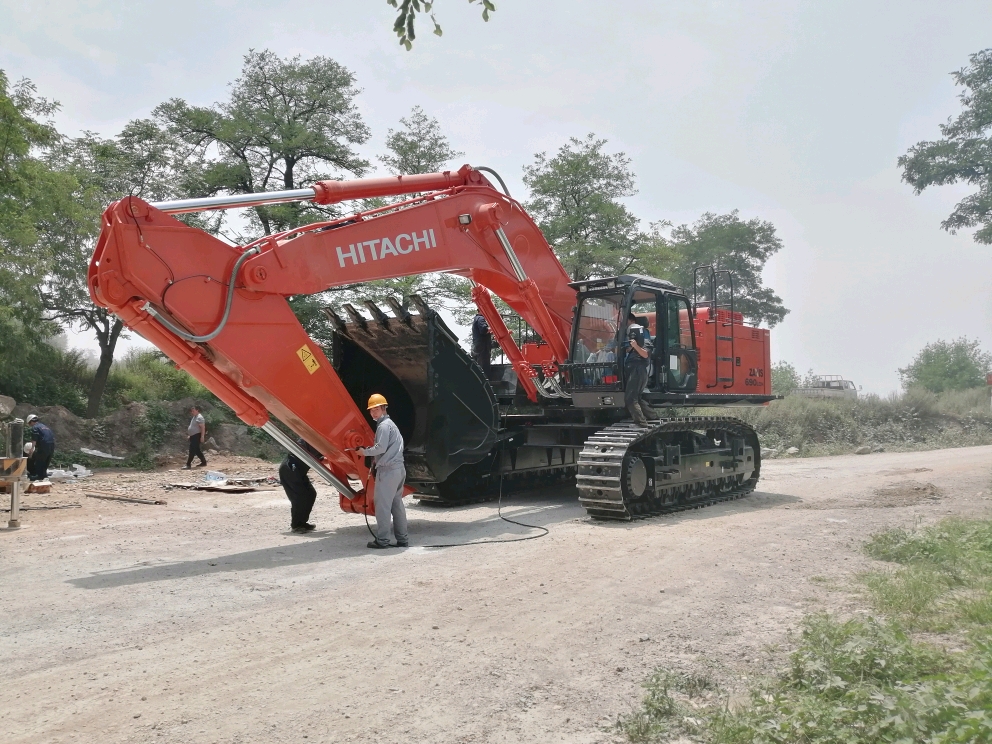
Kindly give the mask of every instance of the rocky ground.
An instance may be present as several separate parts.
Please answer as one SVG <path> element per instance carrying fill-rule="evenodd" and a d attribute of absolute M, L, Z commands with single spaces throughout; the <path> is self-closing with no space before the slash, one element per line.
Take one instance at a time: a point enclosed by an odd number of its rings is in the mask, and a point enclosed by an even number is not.
<path fill-rule="evenodd" d="M 858 611 L 851 578 L 870 564 L 857 548 L 869 534 L 890 527 L 929 523 L 950 515 L 990 515 L 991 446 L 927 452 L 780 460 L 766 462 L 759 492 L 741 501 L 627 525 L 588 521 L 569 489 L 516 496 L 504 507 L 506 515 L 550 529 L 549 536 L 523 542 L 438 549 L 418 545 L 534 534 L 498 519 L 495 503 L 445 510 L 410 504 L 412 549 L 368 552 L 364 519 L 339 512 L 333 493 L 318 484 L 317 532 L 303 537 L 288 532 L 289 507 L 281 491 L 239 494 L 168 490 L 164 486 L 200 476 L 199 472 L 105 473 L 26 499 L 26 505 L 68 507 L 24 511 L 22 530 L 0 532 L 0 728 L 5 742 L 341 742 L 611 742 L 618 738 L 612 723 L 638 701 L 640 682 L 657 666 L 706 674 L 731 693 L 782 664 L 794 626 L 804 613 L 822 609 Z M 244 457 L 212 459 L 210 466 L 231 475 L 270 476 L 273 465 Z M 158 506 L 93 500 L 83 494 L 94 487 L 169 502 Z"/>

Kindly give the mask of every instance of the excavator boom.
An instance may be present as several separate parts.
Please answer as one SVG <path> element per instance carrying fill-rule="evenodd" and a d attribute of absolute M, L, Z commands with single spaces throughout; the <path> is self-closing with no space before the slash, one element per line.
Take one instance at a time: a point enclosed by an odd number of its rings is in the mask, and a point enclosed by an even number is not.
<path fill-rule="evenodd" d="M 268 418 L 273 416 L 324 454 L 323 462 L 310 464 L 341 493 L 343 509 L 372 513 L 371 489 L 355 491 L 351 482 L 369 482 L 369 473 L 353 449 L 373 442 L 371 427 L 320 347 L 309 338 L 290 308 L 286 298 L 372 280 L 432 272 L 451 272 L 469 279 L 500 297 L 550 345 L 552 363 L 566 362 L 575 296 L 567 275 L 535 224 L 517 202 L 496 190 L 479 171 L 467 166 L 455 172 L 315 184 L 314 189 L 151 204 L 130 196 L 110 205 L 103 215 L 102 232 L 89 269 L 89 289 L 95 303 L 111 311 L 224 401 L 246 424 L 262 427 L 299 455 L 303 451 Z M 418 194 L 405 202 L 264 237 L 244 247 L 232 246 L 169 215 L 304 199 L 324 204 L 367 197 Z M 505 349 L 511 358 L 521 358 L 516 347 Z M 506 333 L 501 342 L 512 346 L 513 338 Z"/>

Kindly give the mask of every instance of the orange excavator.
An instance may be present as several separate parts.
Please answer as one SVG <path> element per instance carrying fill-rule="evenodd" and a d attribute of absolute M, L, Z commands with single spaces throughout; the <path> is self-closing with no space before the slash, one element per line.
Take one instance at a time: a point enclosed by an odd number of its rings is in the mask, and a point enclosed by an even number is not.
<path fill-rule="evenodd" d="M 226 403 L 244 423 L 263 429 L 338 491 L 342 510 L 373 515 L 375 480 L 354 448 L 371 445 L 374 436 L 362 404 L 371 392 L 384 393 L 406 443 L 407 491 L 428 502 L 455 504 L 491 497 L 505 478 L 512 488 L 575 480 L 581 502 L 592 517 L 630 519 L 740 497 L 754 489 L 761 466 L 756 432 L 741 420 L 720 416 L 668 416 L 639 427 L 625 417 L 623 360 L 630 313 L 647 332 L 650 368 L 644 400 L 653 410 L 761 404 L 771 401 L 769 331 L 746 326 L 734 306 L 732 277 L 709 267 L 698 268 L 691 294 L 667 281 L 633 274 L 572 283 L 542 234 L 520 204 L 486 178 L 493 170 L 465 166 L 458 171 L 349 181 L 322 181 L 307 189 L 151 203 L 129 196 L 108 206 L 87 278 L 93 302 L 111 311 Z M 367 300 L 365 314 L 347 304 L 344 318 L 328 308 L 334 343 L 322 348 L 307 335 L 286 299 L 343 286 L 426 272 L 451 272 L 472 281 L 471 296 L 508 361 L 484 370 L 463 351 L 437 312 L 417 296 L 389 302 L 391 314 Z M 407 196 L 406 201 L 264 237 L 237 247 L 175 219 L 174 214 L 302 201 L 325 205 L 354 199 Z M 532 340 L 519 344 L 492 299 L 494 293 L 534 331 Z M 297 436 L 324 454 L 319 462 L 297 443 Z"/>

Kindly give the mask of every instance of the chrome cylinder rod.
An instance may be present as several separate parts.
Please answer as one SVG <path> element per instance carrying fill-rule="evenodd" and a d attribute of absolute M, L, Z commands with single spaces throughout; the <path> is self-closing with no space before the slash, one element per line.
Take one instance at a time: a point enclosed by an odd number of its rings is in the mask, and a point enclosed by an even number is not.
<path fill-rule="evenodd" d="M 168 214 L 175 214 L 248 207 L 313 200 L 317 194 L 313 188 L 245 194 L 198 198 L 150 203 L 152 207 Z"/>
<path fill-rule="evenodd" d="M 278 443 L 310 467 L 318 475 L 341 494 L 350 497 L 355 495 L 352 489 L 340 481 L 325 467 L 306 451 L 293 439 L 282 432 L 273 422 L 269 421 L 260 427 Z"/>
<path fill-rule="evenodd" d="M 504 250 L 519 281 L 524 281 L 527 276 L 506 235 L 502 227 L 497 227 L 495 230 L 496 235 Z"/>

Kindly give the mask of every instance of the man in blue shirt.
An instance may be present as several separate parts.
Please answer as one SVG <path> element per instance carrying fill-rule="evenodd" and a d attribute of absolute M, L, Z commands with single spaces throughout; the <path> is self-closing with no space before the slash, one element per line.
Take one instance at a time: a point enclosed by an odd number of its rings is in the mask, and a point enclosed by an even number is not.
<path fill-rule="evenodd" d="M 36 414 L 30 414 L 26 419 L 31 439 L 34 445 L 34 449 L 29 459 L 27 468 L 30 480 L 34 481 L 47 479 L 48 473 L 48 468 L 55 449 L 55 436 L 51 429 L 42 423 Z"/>
<path fill-rule="evenodd" d="M 627 338 L 628 342 L 624 362 L 625 384 L 624 393 L 625 405 L 633 420 L 638 426 L 648 426 L 648 421 L 660 419 L 659 415 L 642 397 L 648 382 L 648 373 L 650 362 L 649 346 L 651 337 L 645 321 L 631 313 L 628 316 Z"/>

